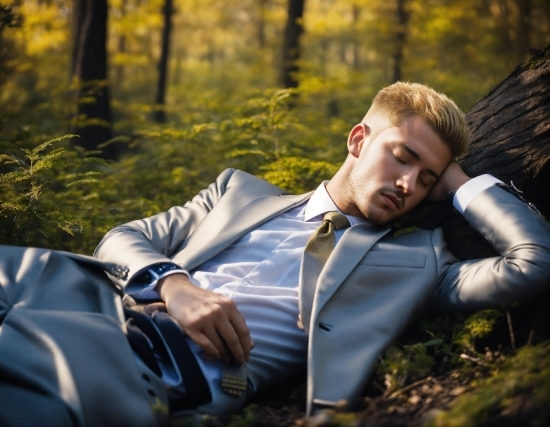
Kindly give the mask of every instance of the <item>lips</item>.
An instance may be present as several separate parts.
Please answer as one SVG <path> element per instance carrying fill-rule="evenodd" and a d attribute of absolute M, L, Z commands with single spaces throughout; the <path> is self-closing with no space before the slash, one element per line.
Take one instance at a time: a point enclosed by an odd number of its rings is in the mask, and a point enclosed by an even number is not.
<path fill-rule="evenodd" d="M 382 193 L 382 194 L 386 199 L 389 203 L 388 204 L 393 208 L 396 210 L 400 209 L 402 205 L 401 199 L 395 195 L 391 193 Z"/>

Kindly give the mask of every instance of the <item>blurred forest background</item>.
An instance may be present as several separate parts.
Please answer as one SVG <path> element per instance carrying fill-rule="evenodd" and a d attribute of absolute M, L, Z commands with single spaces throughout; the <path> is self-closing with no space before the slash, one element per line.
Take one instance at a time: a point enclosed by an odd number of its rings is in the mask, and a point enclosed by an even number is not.
<path fill-rule="evenodd" d="M 322 180 L 331 176 L 345 157 L 347 132 L 364 116 L 377 89 L 399 80 L 422 82 L 452 97 L 465 112 L 531 54 L 529 50 L 545 48 L 550 42 L 550 1 L 544 0 L 94 0 L 2 0 L 0 8 L 0 243 L 46 247 L 90 254 L 104 234 L 115 225 L 156 213 L 182 203 L 211 182 L 226 167 L 239 167 L 296 193 L 312 189 Z M 398 369 L 421 369 L 415 363 L 427 354 L 425 349 L 399 350 L 414 363 Z M 381 372 L 391 373 L 387 389 L 398 386 L 398 376 L 392 363 L 380 366 Z M 479 317 L 486 323 L 485 334 L 498 316 Z M 460 331 L 455 334 L 454 346 L 461 338 Z"/>
<path fill-rule="evenodd" d="M 3 194 L 0 209 L 0 240 L 5 243 L 42 246 L 90 253 L 106 231 L 116 224 L 142 217 L 182 203 L 213 180 L 225 167 L 238 167 L 297 192 L 314 188 L 319 180 L 330 176 L 346 155 L 346 134 L 364 115 L 376 90 L 397 80 L 418 81 L 450 95 L 466 112 L 534 49 L 550 44 L 550 3 L 546 0 L 99 0 L 17 0 L 2 3 L 0 11 L 0 140 L 15 144 L 4 153 L 2 171 L 17 171 L 17 176 L 4 176 L 0 182 Z M 42 147 L 33 160 L 19 149 L 32 150 L 47 141 L 69 134 L 81 135 Z M 94 163 L 89 156 L 107 159 L 107 164 Z"/>

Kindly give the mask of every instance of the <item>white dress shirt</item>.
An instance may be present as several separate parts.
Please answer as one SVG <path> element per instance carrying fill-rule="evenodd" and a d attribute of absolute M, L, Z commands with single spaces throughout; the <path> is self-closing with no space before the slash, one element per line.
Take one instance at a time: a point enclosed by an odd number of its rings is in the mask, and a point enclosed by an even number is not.
<path fill-rule="evenodd" d="M 232 299 L 245 319 L 255 345 L 248 366 L 249 395 L 294 374 L 305 367 L 307 351 L 307 337 L 305 331 L 297 327 L 298 309 L 298 286 L 301 261 L 305 246 L 313 231 L 320 226 L 324 212 L 339 211 L 326 190 L 324 181 L 308 201 L 283 213 L 250 231 L 219 254 L 187 273 L 194 284 Z M 198 412 L 220 416 L 234 412 L 239 409 L 240 401 L 223 393 L 220 386 L 221 376 L 221 361 L 208 359 L 197 345 L 188 339 L 209 384 L 213 399 L 211 403 L 200 407 Z M 478 193 L 498 181 L 491 177 L 483 176 L 471 180 L 457 191 L 453 201 L 456 209 L 463 213 L 468 202 Z M 158 297 L 154 289 L 157 280 L 131 296 L 137 298 Z M 365 218 L 348 216 L 351 225 L 368 222 Z M 344 230 L 336 230 L 336 241 L 340 238 Z M 183 270 L 167 273 L 173 274 Z"/>

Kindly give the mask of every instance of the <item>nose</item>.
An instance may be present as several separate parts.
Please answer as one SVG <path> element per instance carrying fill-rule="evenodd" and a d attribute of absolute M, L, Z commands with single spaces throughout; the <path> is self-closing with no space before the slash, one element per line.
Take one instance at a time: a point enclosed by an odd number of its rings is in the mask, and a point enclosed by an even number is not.
<path fill-rule="evenodd" d="M 396 187 L 400 189 L 406 195 L 411 195 L 414 193 L 417 179 L 417 174 L 412 171 L 407 172 L 409 173 L 404 174 L 397 179 L 396 183 Z"/>

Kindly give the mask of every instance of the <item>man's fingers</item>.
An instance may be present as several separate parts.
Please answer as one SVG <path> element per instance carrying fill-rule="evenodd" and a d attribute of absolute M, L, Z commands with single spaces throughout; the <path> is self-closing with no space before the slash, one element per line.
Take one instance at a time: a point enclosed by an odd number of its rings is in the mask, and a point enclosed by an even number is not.
<path fill-rule="evenodd" d="M 167 311 L 165 302 L 157 302 L 155 303 L 151 303 L 145 306 L 144 308 L 144 312 L 149 315 L 153 314 L 156 311 L 161 311 L 165 312 Z"/>
<path fill-rule="evenodd" d="M 219 350 L 212 342 L 207 335 L 202 332 L 198 331 L 188 331 L 187 334 L 192 340 L 194 342 L 199 346 L 208 357 L 216 359 L 221 357 L 221 353 Z"/>
<path fill-rule="evenodd" d="M 226 362 L 233 361 L 240 363 L 248 362 L 250 359 L 250 352 L 254 345 L 245 322 L 240 314 L 237 312 L 232 314 L 232 321 L 225 316 L 216 317 L 215 321 L 211 323 L 207 322 L 187 329 L 188 336 L 199 345 L 208 356 L 215 358 L 223 358 Z"/>
<path fill-rule="evenodd" d="M 223 359 L 226 361 L 230 361 L 229 357 L 226 342 L 224 339 L 224 333 L 230 333 L 229 331 L 225 332 L 220 331 L 215 325 L 210 325 L 202 332 L 207 336 L 217 350 L 219 355 L 215 356 Z M 227 321 L 222 324 L 227 324 Z"/>
<path fill-rule="evenodd" d="M 241 344 L 239 337 L 236 332 L 232 324 L 227 323 L 220 325 L 219 330 L 220 335 L 228 350 L 232 354 L 233 358 L 236 363 L 244 363 L 247 357 L 249 360 L 249 349 L 246 355 L 245 350 Z M 225 360 L 230 361 L 231 359 L 229 355 L 226 355 Z"/>
<path fill-rule="evenodd" d="M 186 277 L 172 277 L 181 275 L 173 275 L 166 278 L 160 291 L 167 304 L 169 315 L 176 319 L 186 334 L 204 351 L 207 356 L 215 358 L 222 357 L 228 361 L 231 355 L 236 362 L 243 363 L 250 360 L 250 352 L 254 345 L 244 319 L 233 301 L 226 297 L 197 287 L 190 283 Z"/>
<path fill-rule="evenodd" d="M 250 359 L 250 352 L 254 347 L 254 343 L 250 335 L 250 333 L 245 321 L 245 320 L 239 312 L 236 312 L 232 318 L 231 323 L 237 336 L 238 341 L 239 345 L 242 350 L 244 359 L 248 363 Z"/>

